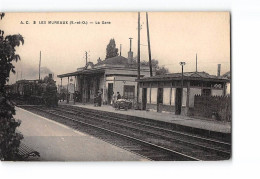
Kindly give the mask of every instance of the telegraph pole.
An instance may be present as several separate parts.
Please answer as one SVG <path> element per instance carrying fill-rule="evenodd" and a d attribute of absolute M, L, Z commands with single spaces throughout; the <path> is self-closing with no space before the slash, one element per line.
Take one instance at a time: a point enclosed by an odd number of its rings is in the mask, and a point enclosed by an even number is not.
<path fill-rule="evenodd" d="M 148 14 L 146 11 L 146 16 L 147 30 L 147 34 L 148 46 L 149 60 L 150 73 L 150 77 L 152 77 L 153 76 L 152 69 L 151 52 L 150 43 L 149 26 L 148 18 Z"/>
<path fill-rule="evenodd" d="M 85 53 L 86 65 L 87 67 L 88 59 L 88 52 L 86 51 Z"/>
<path fill-rule="evenodd" d="M 138 79 L 137 86 L 137 109 L 139 109 L 139 100 L 140 86 L 139 82 L 140 78 L 140 12 L 138 12 L 138 48 L 137 57 L 138 67 L 137 72 L 138 70 L 137 79 Z"/>
<path fill-rule="evenodd" d="M 196 73 L 197 71 L 197 52 L 196 54 Z"/>
<path fill-rule="evenodd" d="M 40 74 L 41 62 L 41 52 L 40 50 L 40 54 L 39 67 L 39 81 L 40 79 Z"/>

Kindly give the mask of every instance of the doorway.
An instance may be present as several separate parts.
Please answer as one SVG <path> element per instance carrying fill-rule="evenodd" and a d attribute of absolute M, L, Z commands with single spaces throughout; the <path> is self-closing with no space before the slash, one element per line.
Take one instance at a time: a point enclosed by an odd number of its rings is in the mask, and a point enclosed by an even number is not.
<path fill-rule="evenodd" d="M 147 98 L 147 88 L 143 88 L 142 91 L 142 110 L 146 110 Z"/>
<path fill-rule="evenodd" d="M 90 80 L 87 80 L 86 85 L 86 102 L 90 102 Z"/>
<path fill-rule="evenodd" d="M 108 83 L 108 104 L 112 104 L 111 103 L 113 96 L 113 83 Z"/>

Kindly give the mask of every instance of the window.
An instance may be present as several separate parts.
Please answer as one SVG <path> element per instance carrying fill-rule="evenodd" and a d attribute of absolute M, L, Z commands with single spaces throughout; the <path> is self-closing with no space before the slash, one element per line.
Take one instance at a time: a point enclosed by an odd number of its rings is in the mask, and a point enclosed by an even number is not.
<path fill-rule="evenodd" d="M 151 104 L 157 104 L 157 92 L 158 88 L 151 88 Z"/>
<path fill-rule="evenodd" d="M 151 103 L 150 98 L 151 100 L 150 96 L 150 92 L 151 88 L 147 88 L 147 103 L 151 104 L 149 103 Z"/>
<path fill-rule="evenodd" d="M 186 106 L 187 96 L 187 88 L 183 88 L 183 92 L 182 101 L 182 106 Z"/>
<path fill-rule="evenodd" d="M 124 93 L 123 94 L 124 98 L 129 99 L 134 99 L 135 95 L 134 97 L 135 87 L 136 86 L 124 85 Z"/>
<path fill-rule="evenodd" d="M 222 96 L 223 94 L 223 90 L 221 89 L 222 90 L 212 89 L 212 96 Z"/>
<path fill-rule="evenodd" d="M 175 100 L 176 88 L 172 88 L 171 102 L 171 105 L 174 106 L 175 106 Z"/>
<path fill-rule="evenodd" d="M 202 91 L 202 95 L 205 96 L 210 96 L 211 94 L 211 89 L 203 89 Z"/>

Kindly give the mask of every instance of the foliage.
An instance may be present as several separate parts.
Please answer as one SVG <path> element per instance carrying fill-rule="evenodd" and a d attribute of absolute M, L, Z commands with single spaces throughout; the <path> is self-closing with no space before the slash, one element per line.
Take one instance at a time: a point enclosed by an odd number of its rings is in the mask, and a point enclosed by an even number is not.
<path fill-rule="evenodd" d="M 159 64 L 158 60 L 153 59 L 151 60 L 153 69 L 155 69 L 155 75 L 163 75 L 169 73 L 169 71 L 166 67 L 162 66 L 159 66 Z M 149 61 L 146 61 L 144 60 L 140 62 L 140 66 L 149 67 Z M 133 64 L 137 66 L 137 58 L 135 57 L 133 61 Z"/>
<path fill-rule="evenodd" d="M 116 48 L 116 44 L 114 39 L 110 39 L 110 41 L 108 45 L 107 44 L 106 53 L 106 59 L 118 56 L 119 55 L 118 52 L 118 48 Z"/>
<path fill-rule="evenodd" d="M 20 125 L 21 121 L 16 121 L 13 116 L 15 113 L 15 108 L 6 92 L 5 86 L 9 79 L 10 72 L 15 73 L 15 68 L 13 64 L 13 61 L 17 62 L 20 58 L 20 56 L 14 52 L 16 52 L 15 47 L 20 46 L 20 44 L 24 44 L 24 39 L 20 34 L 16 35 L 12 35 L 4 36 L 4 31 L 0 30 L 0 160 L 16 160 L 17 158 L 18 148 L 20 144 L 20 140 L 23 138 L 22 134 L 16 132 L 16 128 Z M 1 21 L 4 16 L 4 13 L 0 13 Z"/>
<path fill-rule="evenodd" d="M 169 73 L 169 70 L 163 66 L 162 67 L 158 67 L 156 70 L 156 74 L 154 75 L 163 75 Z"/>

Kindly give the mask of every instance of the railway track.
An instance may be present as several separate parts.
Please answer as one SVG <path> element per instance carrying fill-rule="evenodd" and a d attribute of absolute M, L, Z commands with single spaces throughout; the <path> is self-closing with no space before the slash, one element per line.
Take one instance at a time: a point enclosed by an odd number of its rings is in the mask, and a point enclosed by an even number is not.
<path fill-rule="evenodd" d="M 231 158 L 230 157 L 231 144 L 224 142 L 205 138 L 177 131 L 163 127 L 159 127 L 151 123 L 145 122 L 141 122 L 137 120 L 133 120 L 112 116 L 107 113 L 102 113 L 102 114 L 81 108 L 72 106 L 61 106 L 49 109 L 45 107 L 33 106 L 28 106 L 23 108 L 57 121 L 65 124 L 99 138 L 105 141 L 145 157 L 151 160 L 171 160 L 169 161 L 176 160 L 222 160 Z"/>

